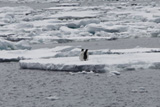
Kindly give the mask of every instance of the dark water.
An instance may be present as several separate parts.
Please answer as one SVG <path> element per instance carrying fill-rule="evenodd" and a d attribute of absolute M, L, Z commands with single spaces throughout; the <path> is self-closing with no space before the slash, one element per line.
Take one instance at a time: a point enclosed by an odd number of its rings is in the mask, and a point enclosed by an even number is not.
<path fill-rule="evenodd" d="M 49 44 L 36 44 L 32 45 L 32 49 L 43 48 L 52 48 L 56 46 L 80 46 L 84 48 L 87 48 L 92 50 L 93 49 L 126 49 L 138 47 L 156 48 L 160 48 L 160 38 L 138 38 L 134 39 L 130 38 L 132 39 L 120 39 L 111 41 L 103 40 L 97 41 L 81 42 L 73 42 L 65 43 L 55 44 L 57 43 Z"/>

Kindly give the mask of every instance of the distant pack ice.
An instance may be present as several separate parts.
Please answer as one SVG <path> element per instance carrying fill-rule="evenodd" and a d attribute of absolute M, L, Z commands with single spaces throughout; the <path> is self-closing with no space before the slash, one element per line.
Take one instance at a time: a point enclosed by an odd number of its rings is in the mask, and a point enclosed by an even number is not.
<path fill-rule="evenodd" d="M 152 3 L 140 3 L 136 5 L 138 6 L 133 6 L 127 2 L 123 3 L 119 2 L 113 3 L 103 2 L 103 4 L 96 6 L 94 5 L 82 6 L 75 1 L 75 3 L 60 3 L 52 7 L 41 9 L 33 9 L 29 7 L 24 6 L 10 7 L 0 7 L 0 37 L 4 38 L 11 41 L 30 40 L 30 43 L 60 43 L 74 41 L 100 40 L 102 39 L 109 40 L 114 40 L 124 38 L 152 37 L 159 37 L 160 35 L 159 25 L 160 21 L 160 17 L 159 13 L 160 7 L 154 3 L 155 5 Z M 42 2 L 45 0 L 22 0 L 25 2 L 29 1 L 34 2 Z M 46 2 L 56 1 L 54 0 L 46 0 Z M 16 0 L 15 2 L 20 2 L 20 0 Z"/>

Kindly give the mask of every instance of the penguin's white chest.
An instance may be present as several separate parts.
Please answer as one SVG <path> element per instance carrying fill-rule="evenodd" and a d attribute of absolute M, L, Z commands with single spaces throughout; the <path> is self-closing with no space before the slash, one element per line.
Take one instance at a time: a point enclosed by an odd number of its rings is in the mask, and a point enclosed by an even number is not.
<path fill-rule="evenodd" d="M 80 61 L 84 61 L 84 52 L 81 52 L 79 56 Z"/>

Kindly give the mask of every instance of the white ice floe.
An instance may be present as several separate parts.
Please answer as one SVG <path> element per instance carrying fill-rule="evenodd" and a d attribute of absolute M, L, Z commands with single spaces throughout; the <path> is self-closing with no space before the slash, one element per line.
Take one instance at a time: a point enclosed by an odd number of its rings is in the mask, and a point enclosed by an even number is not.
<path fill-rule="evenodd" d="M 52 49 L 46 48 L 31 50 L 11 50 L 7 51 L 7 50 L 0 51 L 0 57 L 1 61 L 12 61 L 12 59 L 17 60 L 17 61 L 21 59 L 31 59 L 48 58 L 46 59 L 50 58 L 65 57 L 71 57 L 76 56 L 78 57 L 80 53 L 80 47 L 66 46 L 57 46 L 59 47 L 51 48 Z M 160 49 L 158 48 L 134 48 L 132 49 L 125 49 L 111 50 L 107 49 L 95 50 L 89 50 L 89 54 L 92 55 L 101 55 L 108 54 L 106 55 L 119 54 L 117 55 L 124 54 L 128 54 L 128 55 L 136 53 L 149 53 L 160 52 Z"/>
<path fill-rule="evenodd" d="M 71 22 L 69 23 L 67 23 L 67 27 L 72 28 L 78 28 L 83 27 L 87 25 L 95 23 L 93 24 L 99 24 L 101 22 L 100 19 L 83 19 L 83 20 Z"/>
<path fill-rule="evenodd" d="M 83 71 L 89 71 L 100 72 L 104 72 L 114 70 L 129 70 L 142 69 L 153 68 L 157 68 L 160 63 L 159 56 L 160 58 L 160 53 L 137 53 L 133 54 L 129 54 L 113 55 L 115 54 L 109 55 L 90 55 L 89 60 L 87 61 L 81 61 L 76 57 L 53 58 L 47 59 L 39 59 L 25 60 L 21 60 L 20 63 L 20 67 L 24 69 L 39 69 L 44 70 L 63 71 L 76 71 L 74 72 Z"/>
<path fill-rule="evenodd" d="M 116 33 L 123 32 L 127 31 L 127 26 L 115 25 L 107 26 L 104 24 L 91 24 L 86 27 L 87 31 L 93 34 L 95 34 L 97 32 L 101 32 L 102 31 L 112 33 Z"/>
<path fill-rule="evenodd" d="M 118 71 L 109 71 L 109 76 L 120 75 L 120 72 Z"/>
<path fill-rule="evenodd" d="M 13 50 L 26 49 L 31 49 L 31 47 L 27 41 L 13 42 L 8 41 L 3 39 L 0 39 L 0 50 Z"/>
<path fill-rule="evenodd" d="M 57 96 L 48 96 L 50 97 L 46 97 L 46 99 L 51 100 L 57 100 L 61 99 Z"/>
<path fill-rule="evenodd" d="M 79 56 L 81 50 L 80 47 L 66 46 L 57 46 L 59 47 L 51 48 L 52 49 L 47 48 L 31 50 L 6 50 L 0 51 L 0 60 L 1 62 L 10 61 L 19 61 L 20 59 L 20 64 L 21 68 L 32 69 L 54 70 L 63 71 L 77 71 L 75 72 L 84 71 L 104 72 L 106 71 L 129 70 L 151 68 L 160 68 L 159 65 L 160 49 L 158 48 L 143 48 L 123 49 L 112 50 L 108 49 L 94 50 L 89 50 L 89 60 L 87 61 L 80 61 L 78 56 Z M 119 73 L 114 72 L 111 73 L 116 75 Z"/>
<path fill-rule="evenodd" d="M 62 3 L 55 5 L 58 6 L 63 7 L 68 6 L 79 6 L 81 4 L 77 3 Z"/>
<path fill-rule="evenodd" d="M 107 49 L 103 50 L 89 50 L 89 60 L 87 61 L 80 61 L 78 55 L 79 57 L 80 51 L 81 49 L 77 47 L 67 46 L 59 46 L 61 47 L 57 47 L 50 49 L 46 49 L 26 50 L 19 50 L 9 51 L 3 50 L 5 51 L 0 51 L 0 60 L 1 62 L 8 61 L 17 61 L 21 60 L 20 63 L 21 68 L 30 69 L 54 70 L 61 71 L 77 71 L 75 72 L 84 71 L 102 72 L 109 71 L 118 71 L 116 72 L 111 72 L 111 74 L 118 75 L 119 75 L 119 70 L 129 70 L 151 68 L 160 68 L 159 65 L 160 49 L 156 48 L 141 48 L 127 49 L 111 50 Z M 26 59 L 30 59 L 31 60 L 26 60 Z"/>
<path fill-rule="evenodd" d="M 55 15 L 48 17 L 51 18 L 57 18 L 61 20 L 76 19 L 92 18 L 96 18 L 99 14 L 99 12 L 97 11 L 86 10 L 80 11 L 78 10 L 74 11 L 76 10 L 72 11 L 68 11 L 60 12 L 56 14 L 53 14 Z"/>
<path fill-rule="evenodd" d="M 76 47 L 66 46 L 60 47 L 62 46 L 58 47 L 56 47 L 51 49 L 45 48 L 41 49 L 29 50 L 12 50 L 8 51 L 6 50 L 0 51 L 0 60 L 1 62 L 10 61 L 15 61 L 15 60 L 17 61 L 23 59 L 30 59 L 45 58 L 50 58 L 55 57 L 64 56 L 68 55 L 65 53 L 69 53 L 67 52 L 70 51 Z M 60 54 L 63 53 L 63 55 Z"/>

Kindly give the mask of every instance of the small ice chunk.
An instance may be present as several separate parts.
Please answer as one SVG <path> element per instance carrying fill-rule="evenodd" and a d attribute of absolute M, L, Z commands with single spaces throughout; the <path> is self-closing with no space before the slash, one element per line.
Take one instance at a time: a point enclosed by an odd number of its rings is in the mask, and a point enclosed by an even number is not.
<path fill-rule="evenodd" d="M 110 71 L 109 74 L 114 75 L 120 75 L 120 72 L 116 71 Z"/>
<path fill-rule="evenodd" d="M 46 99 L 51 100 L 57 100 L 61 99 L 57 96 L 48 96 L 50 97 L 46 97 Z"/>

